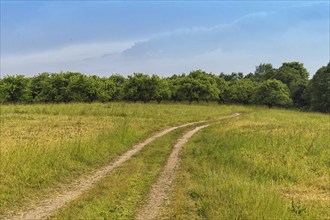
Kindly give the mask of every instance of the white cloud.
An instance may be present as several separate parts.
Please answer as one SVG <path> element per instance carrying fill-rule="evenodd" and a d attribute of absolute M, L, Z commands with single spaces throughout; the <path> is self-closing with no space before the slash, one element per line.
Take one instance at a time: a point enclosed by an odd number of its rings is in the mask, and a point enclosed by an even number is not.
<path fill-rule="evenodd" d="M 18 73 L 24 71 L 24 74 L 35 74 L 40 72 L 49 71 L 71 70 L 70 66 L 74 67 L 76 63 L 77 64 L 81 64 L 88 60 L 93 59 L 100 57 L 104 57 L 110 55 L 119 55 L 123 51 L 128 48 L 132 46 L 134 42 L 102 42 L 98 43 L 95 43 L 72 45 L 55 49 L 37 52 L 29 54 L 9 55 L 1 54 L 1 75 Z M 75 67 L 78 71 L 79 71 L 79 68 Z"/>
<path fill-rule="evenodd" d="M 209 27 L 195 27 L 184 29 L 175 30 L 154 36 L 146 41 L 138 42 L 128 49 L 124 51 L 122 59 L 129 60 L 132 68 L 136 63 L 140 63 L 138 70 L 147 72 L 151 70 L 155 72 L 164 73 L 168 72 L 176 73 L 192 69 L 201 68 L 216 72 L 225 71 L 223 72 L 240 71 L 247 73 L 254 70 L 255 65 L 266 62 L 272 63 L 276 66 L 280 66 L 282 62 L 295 61 L 303 62 L 312 75 L 321 66 L 327 64 L 329 57 L 329 29 L 329 17 L 324 18 L 325 10 L 317 4 L 312 4 L 288 8 L 284 8 L 278 11 L 259 12 L 246 15 L 228 24 Z M 310 17 L 310 10 L 316 12 L 323 11 Z"/>
<path fill-rule="evenodd" d="M 108 43 L 96 43 L 86 44 L 72 45 L 56 49 L 44 51 L 39 52 L 30 54 L 18 55 L 3 56 L 2 61 L 4 65 L 13 65 L 31 63 L 49 63 L 53 62 L 55 63 L 73 61 L 77 61 L 90 58 L 92 57 L 101 56 L 105 54 L 120 53 L 133 45 L 133 42 L 112 42 Z"/>
<path fill-rule="evenodd" d="M 325 27 L 329 26 L 329 21 L 318 19 L 291 19 L 296 16 L 295 12 L 285 10 L 280 12 L 260 12 L 247 15 L 230 23 L 208 27 L 194 27 L 170 31 L 151 36 L 146 40 L 138 40 L 134 42 L 107 42 L 73 45 L 61 48 L 23 55 L 14 55 L 8 56 L 1 54 L 1 73 L 8 74 L 18 73 L 31 74 L 36 74 L 40 72 L 75 71 L 90 74 L 106 75 L 116 73 L 125 75 L 137 72 L 154 73 L 164 75 L 176 74 L 200 68 L 217 74 L 222 71 L 227 73 L 234 72 L 242 72 L 247 73 L 254 70 L 256 64 L 270 62 L 275 66 L 280 66 L 282 62 L 291 61 L 299 61 L 304 63 L 307 68 L 312 74 L 321 66 L 328 62 L 329 46 L 329 32 L 324 33 Z M 305 13 L 296 11 L 298 17 Z"/>

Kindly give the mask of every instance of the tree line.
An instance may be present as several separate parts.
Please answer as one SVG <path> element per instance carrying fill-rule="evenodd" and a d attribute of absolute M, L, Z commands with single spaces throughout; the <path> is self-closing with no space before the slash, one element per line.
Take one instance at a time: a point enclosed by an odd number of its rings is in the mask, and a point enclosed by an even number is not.
<path fill-rule="evenodd" d="M 265 105 L 270 108 L 274 106 L 291 107 L 307 110 L 326 112 L 330 113 L 330 62 L 318 70 L 310 80 L 308 72 L 301 62 L 285 62 L 279 68 L 275 68 L 270 64 L 260 64 L 252 74 L 235 73 L 215 75 L 201 70 L 192 71 L 188 74 L 174 75 L 167 77 L 151 76 L 141 73 L 135 73 L 126 77 L 119 75 L 113 75 L 109 77 L 89 76 L 77 72 L 43 73 L 29 78 L 23 75 L 7 76 L 0 78 L 0 103 L 42 103 L 91 102 L 128 101 L 141 101 L 146 103 L 152 101 L 160 102 L 165 101 L 172 101 L 177 102 L 186 101 L 190 103 L 203 101 L 207 102 L 212 101 L 223 103 L 250 104 Z"/>

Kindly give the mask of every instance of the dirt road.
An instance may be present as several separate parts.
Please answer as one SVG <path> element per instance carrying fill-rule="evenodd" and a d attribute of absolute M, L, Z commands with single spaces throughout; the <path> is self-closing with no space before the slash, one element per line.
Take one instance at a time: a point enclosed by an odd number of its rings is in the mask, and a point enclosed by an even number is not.
<path fill-rule="evenodd" d="M 59 209 L 72 201 L 81 195 L 85 191 L 92 188 L 95 184 L 116 168 L 120 166 L 140 151 L 147 145 L 156 139 L 165 135 L 174 130 L 192 125 L 200 124 L 206 121 L 200 121 L 198 122 L 188 123 L 178 126 L 168 128 L 150 137 L 143 142 L 136 145 L 119 157 L 116 161 L 89 175 L 82 178 L 67 186 L 65 191 L 60 192 L 56 195 L 54 195 L 50 198 L 39 202 L 37 204 L 33 204 L 27 209 L 18 213 L 13 214 L 3 217 L 7 220 L 16 219 L 32 220 L 44 219 L 50 216 Z M 206 128 L 210 124 L 195 127 L 195 128 L 184 135 L 177 143 L 174 148 L 160 177 L 157 182 L 152 188 L 148 200 L 143 208 L 138 212 L 137 219 L 154 219 L 167 196 L 171 184 L 174 178 L 176 170 L 179 164 L 179 154 L 182 147 L 188 140 L 192 136 L 201 129 Z M 235 117 L 240 114 L 237 113 L 230 116 L 222 117 L 212 122 L 217 123 L 221 120 L 227 118 Z"/>
<path fill-rule="evenodd" d="M 16 214 L 9 216 L 3 218 L 5 219 L 19 219 L 32 220 L 44 219 L 46 218 L 65 205 L 78 197 L 85 191 L 91 188 L 99 181 L 116 168 L 120 166 L 134 155 L 141 151 L 145 146 L 149 144 L 156 139 L 163 136 L 172 131 L 176 129 L 185 127 L 204 122 L 202 121 L 198 121 L 200 122 L 188 123 L 178 126 L 168 128 L 158 133 L 147 139 L 143 142 L 136 145 L 119 157 L 116 161 L 86 177 L 84 177 L 67 186 L 67 190 L 63 191 L 49 199 L 41 201 L 37 204 L 34 204 L 26 210 Z"/>
<path fill-rule="evenodd" d="M 209 126 L 210 124 L 199 126 L 188 132 L 181 138 L 178 141 L 175 145 L 160 176 L 157 181 L 152 187 L 149 193 L 148 198 L 146 202 L 139 212 L 137 213 L 136 218 L 138 220 L 146 220 L 157 219 L 158 214 L 159 215 L 164 203 L 168 197 L 169 192 L 171 184 L 175 177 L 175 174 L 179 166 L 180 160 L 180 152 L 185 143 L 195 134 L 199 131 Z M 235 113 L 235 114 L 217 119 L 214 123 L 218 123 L 223 119 L 236 117 L 240 115 L 239 113 Z"/>
<path fill-rule="evenodd" d="M 179 140 L 174 147 L 172 152 L 169 157 L 167 162 L 161 175 L 157 181 L 153 186 L 148 197 L 148 201 L 143 207 L 137 215 L 136 220 L 143 220 L 156 219 L 157 215 L 163 204 L 163 203 L 167 197 L 170 187 L 175 175 L 175 173 L 179 165 L 179 154 L 183 146 L 188 140 L 190 138 L 196 133 L 200 130 L 209 126 L 210 125 L 204 125 L 195 128 L 187 133 L 181 138 Z"/>

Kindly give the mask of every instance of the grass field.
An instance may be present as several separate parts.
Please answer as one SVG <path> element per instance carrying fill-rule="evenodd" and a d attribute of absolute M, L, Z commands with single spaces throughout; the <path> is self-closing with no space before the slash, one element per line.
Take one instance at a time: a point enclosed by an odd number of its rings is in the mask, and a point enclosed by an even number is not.
<path fill-rule="evenodd" d="M 56 219 L 95 219 L 99 218 L 108 219 L 132 219 L 139 206 L 141 206 L 144 201 L 145 197 L 153 182 L 155 182 L 157 175 L 164 165 L 171 151 L 172 147 L 180 136 L 184 133 L 182 132 L 190 128 L 184 128 L 167 135 L 154 142 L 145 148 L 142 152 L 99 183 L 98 186 L 88 192 L 78 200 L 72 203 L 51 218 Z"/>
<path fill-rule="evenodd" d="M 162 216 L 165 219 L 252 219 L 258 218 L 307 219 L 329 219 L 329 188 L 330 147 L 329 143 L 330 115 L 282 110 L 271 110 L 260 108 L 211 104 L 201 104 L 189 105 L 181 104 L 95 103 L 88 104 L 6 105 L 1 106 L 0 215 L 26 207 L 30 203 L 52 195 L 78 177 L 91 172 L 109 163 L 132 146 L 159 130 L 171 126 L 193 121 L 206 120 L 214 120 L 223 115 L 229 115 L 235 112 L 243 112 L 240 117 L 221 121 L 198 133 L 186 145 L 182 154 L 182 162 L 170 196 L 170 202 Z M 71 204 L 52 217 L 62 219 L 88 218 L 93 219 L 132 219 L 136 210 L 141 206 L 150 187 L 157 177 L 177 139 L 189 128 L 185 128 L 172 132 L 150 144 L 145 149 Z"/>
<path fill-rule="evenodd" d="M 328 115 L 305 113 L 299 113 L 294 111 L 276 110 L 259 110 L 235 120 L 229 120 L 211 127 L 192 139 L 186 146 L 183 155 L 182 165 L 171 196 L 171 201 L 167 212 L 163 215 L 164 219 L 314 219 L 329 219 L 330 201 L 329 169 L 330 165 L 330 138 L 329 140 L 330 119 Z"/>
<path fill-rule="evenodd" d="M 223 115 L 238 111 L 249 111 L 248 108 L 236 106 L 224 106 L 220 109 L 218 104 L 207 105 L 157 104 L 140 104 L 118 103 L 100 104 L 93 104 L 19 105 L 1 105 L 1 149 L 0 172 L 1 181 L 0 186 L 0 215 L 9 210 L 15 210 L 31 202 L 53 193 L 82 174 L 90 172 L 108 163 L 132 146 L 157 131 L 168 126 L 182 124 L 183 122 L 213 119 Z"/>

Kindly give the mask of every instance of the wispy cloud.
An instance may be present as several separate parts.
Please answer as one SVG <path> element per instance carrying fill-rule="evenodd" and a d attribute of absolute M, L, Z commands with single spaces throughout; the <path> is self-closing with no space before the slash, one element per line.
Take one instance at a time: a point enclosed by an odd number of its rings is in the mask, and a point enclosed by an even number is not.
<path fill-rule="evenodd" d="M 26 54 L 21 54 L 5 56 L 1 55 L 1 74 L 12 74 L 22 70 L 23 68 L 28 74 L 31 67 L 35 73 L 46 71 L 56 71 L 68 69 L 76 64 L 80 65 L 87 62 L 87 63 L 94 59 L 98 59 L 106 57 L 110 57 L 110 55 L 117 56 L 126 49 L 131 47 L 135 42 L 101 42 L 97 43 L 94 43 L 71 45 L 54 49 L 37 52 Z M 74 66 L 75 69 L 79 70 L 79 66 Z"/>
<path fill-rule="evenodd" d="M 111 42 L 109 43 L 106 42 L 102 43 L 95 43 L 85 44 L 71 45 L 51 50 L 42 51 L 29 54 L 13 55 L 4 57 L 2 60 L 3 64 L 10 65 L 20 63 L 25 63 L 36 62 L 40 63 L 57 62 L 77 61 L 106 54 L 115 53 L 119 54 L 120 53 L 133 45 L 133 42 Z"/>
<path fill-rule="evenodd" d="M 279 66 L 283 62 L 293 60 L 304 62 L 306 67 L 313 73 L 318 68 L 326 63 L 329 57 L 329 13 L 328 4 L 323 2 L 282 8 L 278 10 L 249 13 L 225 23 L 219 21 L 218 25 L 192 26 L 170 30 L 144 36 L 143 40 L 137 39 L 133 41 L 115 42 L 106 42 L 84 43 L 72 45 L 25 54 L 15 54 L 11 55 L 1 54 L 1 73 L 9 74 L 22 72 L 34 74 L 45 71 L 75 70 L 86 73 L 95 73 L 105 75 L 111 73 L 129 74 L 136 72 L 157 73 L 163 75 L 185 72 L 194 69 L 202 68 L 213 73 L 237 71 L 248 72 L 254 70 L 254 66 L 262 62 L 269 62 Z"/>
<path fill-rule="evenodd" d="M 144 60 L 144 64 L 149 63 L 156 63 L 160 66 L 159 59 L 164 63 L 170 63 L 165 60 L 172 60 L 171 66 L 180 63 L 183 65 L 183 60 L 193 66 L 206 67 L 205 62 L 212 68 L 219 68 L 224 71 L 228 70 L 227 66 L 231 63 L 232 71 L 242 71 L 247 68 L 247 57 L 251 65 L 256 65 L 262 62 L 269 62 L 277 64 L 292 60 L 303 62 L 313 72 L 321 65 L 327 62 L 329 51 L 329 33 L 326 29 L 329 25 L 329 13 L 327 17 L 327 8 L 322 4 L 306 4 L 294 7 L 287 7 L 277 11 L 263 11 L 245 15 L 229 23 L 208 27 L 194 27 L 175 30 L 154 36 L 148 40 L 136 43 L 130 48 L 123 52 L 123 59 L 138 60 Z M 315 12 L 315 16 L 306 16 L 311 11 Z M 215 63 L 209 62 L 210 59 Z M 229 60 L 236 60 L 233 62 Z"/>

